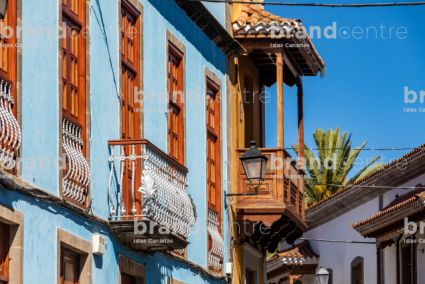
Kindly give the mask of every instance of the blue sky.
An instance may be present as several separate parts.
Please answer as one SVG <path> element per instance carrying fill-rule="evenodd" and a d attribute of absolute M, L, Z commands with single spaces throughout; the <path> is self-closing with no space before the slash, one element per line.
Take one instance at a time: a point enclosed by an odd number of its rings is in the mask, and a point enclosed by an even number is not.
<path fill-rule="evenodd" d="M 314 147 L 313 132 L 318 128 L 328 129 L 340 127 L 342 131 L 353 132 L 353 146 L 360 146 L 365 139 L 369 148 L 383 148 L 416 147 L 425 143 L 424 125 L 425 119 L 425 103 L 420 103 L 419 96 L 421 90 L 425 92 L 425 33 L 422 20 L 425 13 L 425 6 L 364 8 L 295 7 L 266 5 L 265 9 L 273 14 L 286 18 L 301 19 L 308 31 L 310 26 L 319 26 L 322 30 L 322 38 L 318 39 L 315 34 L 313 43 L 326 64 L 327 74 L 323 80 L 320 76 L 304 78 L 304 88 L 305 142 L 310 147 Z M 297 141 L 297 110 L 296 87 L 284 86 L 284 106 L 285 148 Z M 271 101 L 266 106 L 266 147 L 276 147 L 276 85 L 266 90 L 271 93 Z M 360 157 L 364 163 L 366 159 L 381 155 L 386 163 L 401 156 L 411 150 L 399 151 L 363 151 Z M 404 90 L 405 86 L 417 93 L 418 97 L 416 103 L 404 104 Z M 341 33 L 334 39 L 326 39 L 323 34 L 324 27 L 331 26 L 336 21 L 336 31 Z M 353 34 L 357 37 L 364 36 L 360 39 L 353 38 L 352 30 L 356 27 L 360 27 L 364 34 Z M 402 111 L 407 107 L 416 109 L 415 114 Z M 376 27 L 377 39 L 374 30 L 370 28 L 366 39 L 366 27 Z M 344 1 L 323 1 L 319 3 L 347 3 Z M 393 27 L 390 40 L 389 27 Z M 357 0 L 352 3 L 369 3 Z M 396 34 L 398 27 L 400 32 L 408 32 Z M 381 29 L 381 25 L 387 28 Z"/>

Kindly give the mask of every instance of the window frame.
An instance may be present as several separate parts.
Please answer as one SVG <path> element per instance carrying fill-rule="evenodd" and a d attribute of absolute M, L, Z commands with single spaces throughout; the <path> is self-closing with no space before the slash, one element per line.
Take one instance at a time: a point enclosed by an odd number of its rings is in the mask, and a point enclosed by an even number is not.
<path fill-rule="evenodd" d="M 137 105 L 134 99 L 134 88 L 141 89 L 141 73 L 142 68 L 140 59 L 142 55 L 140 39 L 141 31 L 141 19 L 142 11 L 137 10 L 128 0 L 121 0 L 121 4 L 119 13 L 120 21 L 120 84 L 121 88 L 120 97 L 120 125 L 121 139 L 138 139 L 142 138 L 141 124 L 142 114 L 139 109 L 143 108 L 141 104 Z M 125 164 L 123 180 L 123 194 L 124 204 L 133 204 L 130 186 L 131 185 L 132 171 L 130 164 Z M 136 215 L 141 215 L 141 193 L 135 190 L 134 195 L 136 207 Z M 135 179 L 135 188 L 140 188 L 141 172 L 141 168 L 136 166 Z M 128 37 L 128 32 L 129 28 L 127 19 L 132 22 L 137 34 L 134 38 Z M 133 45 L 132 55 L 129 60 L 128 43 L 129 39 Z M 130 156 L 132 152 L 132 146 L 124 146 L 126 155 Z M 126 205 L 126 215 L 132 215 L 132 207 Z M 141 156 L 140 148 L 136 146 L 135 151 L 136 155 Z M 132 113 L 132 120 L 130 125 L 130 118 L 129 113 Z M 128 84 L 130 76 L 132 79 L 132 84 Z M 127 95 L 127 100 L 125 97 L 125 92 Z M 126 163 L 130 161 L 126 159 Z"/>
<path fill-rule="evenodd" d="M 175 98 L 173 93 L 171 93 L 172 78 L 177 81 L 176 90 L 172 91 L 180 92 L 184 92 L 185 77 L 184 76 L 184 53 L 170 41 L 168 43 L 167 66 L 167 89 L 169 97 L 168 104 L 168 120 L 167 125 L 168 131 L 167 135 L 168 139 L 168 155 L 176 161 L 185 166 L 185 105 L 184 98 L 179 95 Z M 177 78 L 172 76 L 175 74 L 171 70 L 172 63 L 170 59 L 171 57 L 176 61 L 177 68 L 176 72 Z M 174 141 L 173 135 L 177 137 L 177 146 Z M 172 132 L 171 125 L 173 125 L 176 132 Z M 171 123 L 177 118 L 177 125 L 175 126 L 175 123 Z M 177 113 L 175 116 L 171 113 Z M 174 111 L 170 111 L 171 108 Z"/>
<path fill-rule="evenodd" d="M 364 284 L 364 258 L 359 256 L 358 255 L 351 263 L 351 283 L 354 284 L 359 284 L 358 281 L 359 281 L 357 278 L 357 270 L 359 265 L 361 265 L 362 273 L 361 271 L 362 275 L 361 284 Z"/>
<path fill-rule="evenodd" d="M 221 225 L 222 215 L 222 189 L 221 178 L 222 174 L 221 170 L 222 160 L 221 145 L 222 141 L 221 124 L 221 86 L 207 75 L 205 82 L 205 110 L 206 132 L 206 183 L 207 205 L 207 210 L 211 210 L 217 214 L 217 222 Z M 214 194 L 215 204 L 212 204 L 211 179 L 211 174 L 214 172 L 210 172 L 210 154 L 211 150 L 210 143 L 211 140 L 215 140 L 213 144 L 215 145 L 214 154 L 215 154 L 214 165 L 215 169 L 214 174 L 214 180 L 215 192 Z M 212 238 L 207 233 L 207 251 L 209 252 L 212 247 Z M 213 128 L 210 124 L 211 120 L 210 112 L 212 109 L 214 114 Z M 215 268 L 208 265 L 208 268 L 213 271 L 219 272 L 223 272 L 223 265 L 220 271 Z M 222 237 L 222 229 L 220 225 L 217 230 Z M 210 108 L 211 100 L 212 98 L 214 105 L 214 109 Z"/>
<path fill-rule="evenodd" d="M 87 11 L 88 7 L 85 0 L 59 0 L 60 10 L 60 20 L 62 33 L 65 33 L 67 47 L 66 52 L 66 58 L 64 59 L 64 39 L 59 37 L 59 94 L 59 108 L 60 112 L 59 121 L 59 125 L 63 126 L 63 117 L 82 129 L 81 136 L 83 146 L 81 151 L 85 159 L 90 159 L 90 144 L 86 142 L 90 141 L 90 128 L 86 126 L 90 124 L 90 83 L 87 79 L 91 70 L 87 69 L 90 56 L 86 53 L 90 39 L 84 37 L 84 31 L 88 25 L 89 19 Z M 66 27 L 79 28 L 80 32 L 76 46 L 78 51 L 78 76 L 77 80 L 78 94 L 78 117 L 68 112 L 70 103 L 64 112 L 64 79 L 66 80 L 67 87 L 66 98 L 66 103 L 72 102 L 70 91 L 70 62 L 72 55 L 72 43 L 68 38 L 68 29 L 62 30 L 64 22 Z M 63 195 L 62 177 L 66 176 L 68 166 L 68 161 L 66 168 L 59 173 L 59 195 L 63 200 L 81 208 L 88 208 L 91 199 L 90 182 L 88 184 L 85 201 L 81 203 L 69 197 Z M 62 143 L 62 139 L 59 139 L 59 156 L 66 155 Z M 78 1 L 77 9 L 78 14 L 67 5 L 73 2 Z M 62 128 L 60 128 L 60 137 L 62 137 Z M 64 76 L 64 71 L 66 67 L 66 79 Z M 63 65 L 65 60 L 66 66 Z"/>

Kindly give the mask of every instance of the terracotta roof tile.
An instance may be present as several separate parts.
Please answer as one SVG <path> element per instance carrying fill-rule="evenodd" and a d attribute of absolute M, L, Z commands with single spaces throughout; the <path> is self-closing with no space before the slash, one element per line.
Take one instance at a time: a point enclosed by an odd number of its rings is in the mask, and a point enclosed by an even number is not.
<path fill-rule="evenodd" d="M 256 34 L 269 34 L 271 31 L 273 23 L 281 27 L 289 27 L 294 28 L 294 32 L 303 27 L 301 20 L 285 18 L 271 14 L 252 2 L 252 0 L 243 0 L 247 4 L 241 4 L 241 9 L 239 14 L 234 22 L 232 22 L 234 32 L 239 35 Z M 325 66 L 325 64 L 307 34 L 304 42 L 311 48 L 305 48 L 308 55 L 317 67 L 320 72 Z"/>
<path fill-rule="evenodd" d="M 413 202 L 419 199 L 425 200 L 425 190 L 424 188 L 420 188 L 418 189 L 412 190 L 400 196 L 397 196 L 391 203 L 376 214 L 362 221 L 353 224 L 349 224 L 354 228 L 356 228 L 369 222 L 387 214 L 397 209 Z M 423 185 L 419 184 L 418 183 L 417 187 L 423 187 Z"/>
<path fill-rule="evenodd" d="M 392 166 L 396 165 L 397 163 L 406 158 L 411 156 L 419 151 L 425 151 L 420 149 L 425 148 L 425 144 L 422 144 L 422 145 L 408 153 L 381 168 L 364 177 L 351 185 L 344 188 L 343 188 L 337 192 L 330 196 L 310 206 L 306 209 L 306 212 L 326 202 L 331 199 L 332 199 L 346 191 L 350 190 L 353 186 L 358 185 L 374 176 L 379 173 L 384 171 Z"/>
<path fill-rule="evenodd" d="M 314 251 L 309 242 L 310 241 L 304 241 L 302 242 L 282 251 L 279 252 L 274 256 L 267 261 L 270 262 L 278 258 L 283 258 L 287 257 L 296 258 L 319 258 L 320 256 L 314 252 Z"/>

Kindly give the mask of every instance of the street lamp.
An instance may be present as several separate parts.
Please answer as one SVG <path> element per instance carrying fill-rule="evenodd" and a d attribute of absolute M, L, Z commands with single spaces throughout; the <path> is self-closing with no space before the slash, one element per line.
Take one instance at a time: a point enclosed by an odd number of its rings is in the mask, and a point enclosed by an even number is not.
<path fill-rule="evenodd" d="M 264 180 L 265 177 L 266 167 L 268 159 L 265 155 L 263 155 L 261 151 L 257 149 L 255 141 L 251 141 L 250 144 L 251 146 L 249 150 L 244 153 L 240 160 L 241 162 L 248 180 L 253 188 L 255 188 L 255 192 L 253 193 L 226 194 L 226 196 L 230 196 L 253 195 L 258 195 L 258 188 Z"/>
<path fill-rule="evenodd" d="M 4 19 L 5 17 L 6 12 L 7 8 L 8 0 L 0 0 L 0 19 Z"/>
<path fill-rule="evenodd" d="M 315 276 L 315 277 L 317 284 L 328 284 L 329 279 L 329 275 L 330 275 L 328 271 L 322 267 L 321 266 L 319 270 Z"/>

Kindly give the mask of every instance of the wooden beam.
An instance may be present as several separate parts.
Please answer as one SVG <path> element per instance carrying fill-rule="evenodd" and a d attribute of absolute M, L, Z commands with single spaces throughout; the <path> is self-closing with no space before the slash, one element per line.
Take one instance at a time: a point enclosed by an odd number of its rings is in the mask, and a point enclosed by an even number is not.
<path fill-rule="evenodd" d="M 377 284 L 381 284 L 381 250 L 378 244 L 376 248 L 377 252 L 376 250 L 377 258 Z"/>
<path fill-rule="evenodd" d="M 296 78 L 301 76 L 303 75 L 302 71 L 296 61 L 293 57 L 290 51 L 286 47 L 284 43 L 282 48 L 283 52 L 283 58 L 285 62 L 286 66 L 287 64 L 289 68 L 293 74 Z"/>
<path fill-rule="evenodd" d="M 284 119 L 283 114 L 284 110 L 283 91 L 283 60 L 282 53 L 276 53 L 276 66 L 277 72 L 276 70 L 277 86 L 277 147 L 284 147 Z"/>
<path fill-rule="evenodd" d="M 303 164 L 301 160 L 302 159 L 304 158 L 304 131 L 303 110 L 303 92 L 302 77 L 299 77 L 297 81 L 297 85 L 298 91 L 297 89 L 298 103 L 298 154 L 300 167 L 303 168 Z"/>
<path fill-rule="evenodd" d="M 304 60 L 306 61 L 314 75 L 316 76 L 319 70 L 318 69 L 313 62 L 312 62 L 305 49 L 301 47 L 299 50 L 303 56 Z M 298 39 L 295 36 L 294 38 L 294 42 L 297 44 L 302 44 L 302 42 Z"/>

